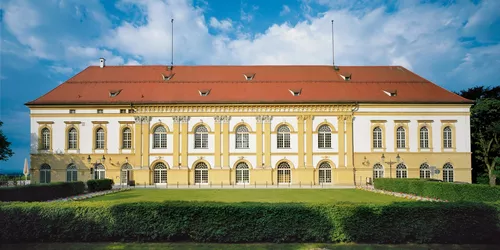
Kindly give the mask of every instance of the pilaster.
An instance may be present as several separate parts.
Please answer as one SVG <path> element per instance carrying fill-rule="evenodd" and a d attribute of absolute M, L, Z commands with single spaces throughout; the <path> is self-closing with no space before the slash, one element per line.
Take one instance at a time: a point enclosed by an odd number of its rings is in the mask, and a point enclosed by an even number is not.
<path fill-rule="evenodd" d="M 181 142 L 182 147 L 181 154 L 181 161 L 180 163 L 182 167 L 189 167 L 188 162 L 188 128 L 189 116 L 180 116 L 181 133 L 181 137 L 182 143 Z"/>
<path fill-rule="evenodd" d="M 353 121 L 353 117 L 351 114 L 350 116 L 346 116 L 346 127 L 347 143 L 346 148 L 347 146 L 347 167 L 349 167 L 349 168 L 353 167 Z"/>
<path fill-rule="evenodd" d="M 214 166 L 215 168 L 219 168 L 222 166 L 221 163 L 221 127 L 220 123 L 221 121 L 220 116 L 215 116 L 214 119 L 215 123 L 214 132 L 214 142 L 215 140 L 214 147 L 214 155 L 215 153 L 214 160 Z"/>
<path fill-rule="evenodd" d="M 178 167 L 179 165 L 179 155 L 180 147 L 179 142 L 180 142 L 179 138 L 180 126 L 180 121 L 179 116 L 174 116 L 173 119 L 173 165 L 170 167 Z"/>
<path fill-rule="evenodd" d="M 338 167 L 345 167 L 345 130 L 344 121 L 345 117 L 342 115 L 340 115 L 337 117 L 338 121 L 338 157 L 339 157 L 338 161 L 339 165 Z"/>
<path fill-rule="evenodd" d="M 298 163 L 297 163 L 299 167 L 305 165 L 304 154 L 305 150 L 304 149 L 304 121 L 305 117 L 303 115 L 299 115 L 298 117 L 297 115 L 298 127 Z"/>
<path fill-rule="evenodd" d="M 271 116 L 265 115 L 267 116 L 262 116 L 262 120 L 264 124 L 265 145 L 264 149 L 265 155 L 264 163 L 266 167 L 272 167 L 271 164 L 271 124 L 272 116 Z"/>
<path fill-rule="evenodd" d="M 306 167 L 313 167 L 313 153 L 312 155 L 313 147 L 313 139 L 312 135 L 313 129 L 313 122 L 314 116 L 308 115 L 309 116 L 305 116 L 306 120 Z"/>
<path fill-rule="evenodd" d="M 224 168 L 228 168 L 230 167 L 229 154 L 229 124 L 230 116 L 221 116 L 222 129 L 223 133 L 223 166 Z"/>
<path fill-rule="evenodd" d="M 262 133 L 263 128 L 262 125 L 263 119 L 262 121 L 262 116 L 257 116 L 256 119 L 256 161 L 257 165 L 253 167 L 257 168 L 261 168 L 263 161 L 262 162 L 263 154 L 263 137 Z"/>

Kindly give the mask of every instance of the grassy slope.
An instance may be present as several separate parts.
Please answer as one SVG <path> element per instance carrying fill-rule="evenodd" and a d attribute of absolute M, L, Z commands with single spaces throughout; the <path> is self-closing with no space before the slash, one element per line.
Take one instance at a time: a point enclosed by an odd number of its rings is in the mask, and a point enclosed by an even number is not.
<path fill-rule="evenodd" d="M 148 201 L 158 201 L 158 202 L 170 200 L 199 201 L 238 202 L 248 201 L 251 202 L 302 202 L 306 203 L 323 202 L 352 202 L 375 203 L 390 203 L 396 201 L 403 201 L 403 199 L 387 195 L 378 194 L 360 190 L 350 189 L 324 189 L 320 190 L 294 189 L 250 189 L 246 190 L 210 189 L 199 189 L 188 190 L 184 189 L 176 190 L 154 189 L 134 189 L 134 190 L 98 197 L 86 200 L 90 202 L 95 201 L 106 201 L 114 203 Z"/>

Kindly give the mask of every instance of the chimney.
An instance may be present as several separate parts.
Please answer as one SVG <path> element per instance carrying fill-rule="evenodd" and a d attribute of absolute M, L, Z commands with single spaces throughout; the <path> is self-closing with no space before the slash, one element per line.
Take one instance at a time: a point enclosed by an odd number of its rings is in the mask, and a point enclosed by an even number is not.
<path fill-rule="evenodd" d="M 106 67 L 105 66 L 105 59 L 104 58 L 100 58 L 100 68 Z"/>

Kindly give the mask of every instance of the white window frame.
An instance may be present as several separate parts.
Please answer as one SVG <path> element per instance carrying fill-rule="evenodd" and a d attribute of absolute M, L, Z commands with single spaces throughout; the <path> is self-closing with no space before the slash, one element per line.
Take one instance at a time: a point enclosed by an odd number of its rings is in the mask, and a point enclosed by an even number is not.
<path fill-rule="evenodd" d="M 319 167 L 319 183 L 321 184 L 325 183 L 327 184 L 331 184 L 332 182 L 332 169 L 331 165 L 327 162 L 322 162 Z"/>
<path fill-rule="evenodd" d="M 237 164 L 235 173 L 236 175 L 236 179 L 235 177 L 236 183 L 237 184 L 246 184 L 250 183 L 249 178 L 250 172 L 249 174 L 249 169 L 248 165 L 244 162 L 241 162 Z"/>
<path fill-rule="evenodd" d="M 420 128 L 420 148 L 427 149 L 429 148 L 429 129 L 425 126 L 424 126 Z"/>
<path fill-rule="evenodd" d="M 374 130 L 372 131 L 373 135 L 373 148 L 379 149 L 383 147 L 383 133 L 381 127 L 378 126 L 372 129 Z"/>
<path fill-rule="evenodd" d="M 331 141 L 332 135 L 330 126 L 329 126 L 325 124 L 321 126 L 320 126 L 318 130 L 318 148 L 324 149 L 328 149 L 332 148 L 332 145 Z"/>
<path fill-rule="evenodd" d="M 406 148 L 406 131 L 404 127 L 403 126 L 399 126 L 396 131 L 396 145 L 398 149 L 402 149 Z"/>
<path fill-rule="evenodd" d="M 445 163 L 443 167 L 443 181 L 446 182 L 454 182 L 454 168 L 452 164 L 448 162 L 449 163 Z"/>
<path fill-rule="evenodd" d="M 384 175 L 385 173 L 383 165 L 382 165 L 378 163 L 376 163 L 373 167 L 373 179 L 380 178 L 384 178 Z"/>
<path fill-rule="evenodd" d="M 286 162 L 282 162 L 278 165 L 277 170 L 277 180 L 278 184 L 287 184 L 291 183 L 292 177 L 291 169 L 290 165 Z"/>
<path fill-rule="evenodd" d="M 94 179 L 105 179 L 106 177 L 106 170 L 104 166 L 105 165 L 100 164 L 96 164 L 94 167 Z"/>
<path fill-rule="evenodd" d="M 168 174 L 167 167 L 164 163 L 160 162 L 154 165 L 154 174 L 153 179 L 155 184 L 166 184 L 168 179 Z"/>
<path fill-rule="evenodd" d="M 195 173 L 194 177 L 195 181 L 194 180 L 195 184 L 208 184 L 209 177 L 208 168 L 207 164 L 203 163 L 204 162 L 200 162 L 196 164 L 195 169 Z"/>
<path fill-rule="evenodd" d="M 128 127 L 124 127 L 122 131 L 122 149 L 131 149 L 132 147 L 132 132 L 131 128 Z"/>
<path fill-rule="evenodd" d="M 403 163 L 399 163 L 396 167 L 396 178 L 408 178 L 408 171 L 406 165 Z"/>
<path fill-rule="evenodd" d="M 291 148 L 290 137 L 290 128 L 286 125 L 282 125 L 278 128 L 277 133 L 277 148 L 280 149 L 289 149 Z"/>
<path fill-rule="evenodd" d="M 430 166 L 426 163 L 422 163 L 420 166 L 420 179 L 427 179 L 431 178 L 431 173 Z"/>
<path fill-rule="evenodd" d="M 96 134 L 95 149 L 104 149 L 105 147 L 105 133 L 104 128 L 101 127 L 96 130 Z"/>
<path fill-rule="evenodd" d="M 200 125 L 196 127 L 195 132 L 195 137 L 194 148 L 197 149 L 208 149 L 208 130 L 204 125 Z"/>
<path fill-rule="evenodd" d="M 41 131 L 42 138 L 41 147 L 42 150 L 49 150 L 50 148 L 50 141 L 51 133 L 50 129 L 45 127 Z"/>
<path fill-rule="evenodd" d="M 68 149 L 77 149 L 78 147 L 78 133 L 77 129 L 73 127 L 74 128 L 70 128 L 68 132 Z"/>
<path fill-rule="evenodd" d="M 244 125 L 241 125 L 236 128 L 235 144 L 237 149 L 248 149 L 249 147 L 249 132 L 248 128 Z"/>
<path fill-rule="evenodd" d="M 443 128 L 443 148 L 447 149 L 452 148 L 453 148 L 453 143 L 452 134 L 453 134 L 452 130 L 450 126 L 447 126 Z"/>

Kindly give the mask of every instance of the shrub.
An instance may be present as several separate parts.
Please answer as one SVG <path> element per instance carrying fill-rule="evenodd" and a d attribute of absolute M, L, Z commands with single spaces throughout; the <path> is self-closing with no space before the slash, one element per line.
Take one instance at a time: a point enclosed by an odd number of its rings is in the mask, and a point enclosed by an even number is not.
<path fill-rule="evenodd" d="M 246 203 L 172 202 L 159 203 L 151 202 L 114 204 L 102 202 L 73 202 L 56 204 L 52 203 L 10 204 L 0 205 L 0 241 L 7 243 L 21 242 L 88 241 L 185 241 L 226 243 L 233 242 L 316 242 L 419 243 L 453 243 L 457 244 L 476 243 L 493 243 L 500 238 L 498 211 L 491 205 L 475 203 L 452 203 L 408 202 L 376 205 L 352 204 Z"/>
<path fill-rule="evenodd" d="M 94 192 L 107 190 L 111 190 L 114 183 L 115 182 L 111 179 L 97 179 L 95 180 L 88 180 L 87 183 L 88 191 L 90 192 Z"/>
<path fill-rule="evenodd" d="M 0 188 L 0 201 L 44 201 L 67 197 L 77 195 L 84 193 L 85 188 L 85 184 L 80 181 L 76 182 L 59 182 L 47 184 L 41 184 L 21 186 L 2 188 Z"/>
<path fill-rule="evenodd" d="M 386 179 L 383 178 L 374 180 L 374 187 L 377 189 L 412 194 L 424 197 L 429 197 L 452 201 L 477 201 L 488 202 L 500 200 L 500 187 L 491 187 L 487 185 L 471 184 L 462 184 L 443 182 L 430 181 L 423 179 Z"/>

